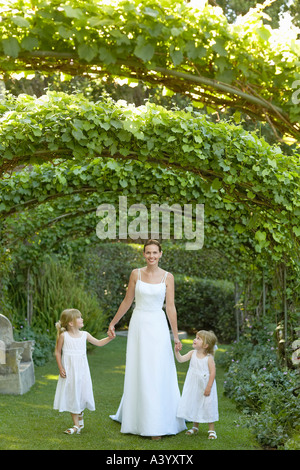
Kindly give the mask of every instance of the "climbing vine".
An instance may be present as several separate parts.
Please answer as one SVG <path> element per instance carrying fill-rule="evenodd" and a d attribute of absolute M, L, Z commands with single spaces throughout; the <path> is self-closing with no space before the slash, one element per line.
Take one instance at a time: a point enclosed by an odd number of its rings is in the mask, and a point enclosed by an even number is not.
<path fill-rule="evenodd" d="M 225 107 L 235 108 L 237 120 L 241 110 L 257 120 L 269 122 L 275 133 L 299 138 L 299 108 L 293 100 L 295 82 L 300 78 L 299 58 L 300 43 L 293 31 L 286 38 L 262 22 L 262 18 L 266 19 L 262 4 L 231 25 L 219 8 L 207 6 L 199 10 L 193 8 L 185 1 L 154 0 L 142 2 L 135 0 L 111 1 L 109 5 L 106 1 L 69 0 L 69 2 L 36 0 L 13 0 L 8 3 L 0 1 L 2 20 L 0 24 L 0 69 L 4 79 L 12 72 L 28 73 L 37 70 L 46 73 L 61 71 L 66 79 L 73 75 L 116 76 L 146 82 L 151 85 L 163 84 L 167 89 L 188 95 L 196 105 L 207 105 L 209 109 L 219 110 Z"/>
<path fill-rule="evenodd" d="M 66 95 L 62 93 L 49 93 L 39 99 L 22 95 L 17 98 L 9 98 L 1 104 L 2 114 L 0 132 L 0 148 L 2 155 L 0 167 L 6 176 L 3 183 L 0 211 L 12 210 L 10 198 L 6 193 L 10 186 L 9 173 L 19 165 L 49 161 L 60 163 L 64 160 L 74 161 L 74 167 L 70 174 L 57 168 L 50 182 L 41 185 L 45 191 L 66 191 L 79 181 L 93 187 L 95 179 L 111 190 L 121 187 L 124 193 L 137 192 L 136 188 L 146 187 L 153 178 L 151 191 L 162 197 L 165 193 L 165 187 L 169 187 L 170 195 L 177 193 L 182 202 L 204 199 L 209 212 L 211 207 L 218 211 L 218 218 L 223 213 L 235 220 L 235 231 L 240 234 L 249 229 L 255 234 L 255 239 L 260 248 L 266 248 L 274 243 L 283 250 L 292 248 L 300 235 L 299 222 L 299 161 L 296 155 L 287 159 L 276 146 L 272 147 L 253 133 L 246 132 L 242 127 L 224 122 L 214 124 L 202 115 L 193 113 L 190 109 L 183 111 L 170 111 L 152 104 L 136 108 L 109 100 L 93 103 L 79 95 Z M 84 166 L 92 159 L 99 155 L 117 160 L 107 162 L 106 169 L 96 166 L 87 177 Z M 147 171 L 154 165 L 168 170 L 160 170 L 161 186 L 157 176 L 141 171 L 141 162 Z M 22 173 L 19 182 L 27 186 L 26 193 L 34 180 L 34 175 Z M 128 166 L 118 166 L 116 161 L 129 161 Z M 105 173 L 116 170 L 115 179 Z M 129 166 L 133 160 L 137 160 L 135 170 Z M 38 177 L 46 182 L 48 172 Z M 191 184 L 186 177 L 185 172 L 193 176 Z M 131 184 L 140 173 L 144 178 Z M 15 196 L 15 202 L 21 199 L 21 194 Z M 170 169 L 180 173 L 176 177 Z"/>
<path fill-rule="evenodd" d="M 127 196 L 129 204 L 147 201 L 147 205 L 166 202 L 170 205 L 177 203 L 182 207 L 187 203 L 192 204 L 203 203 L 205 207 L 205 245 L 221 243 L 222 234 L 225 239 L 224 244 L 232 251 L 238 247 L 239 253 L 241 248 L 249 255 L 249 249 L 266 258 L 271 256 L 275 261 L 288 254 L 294 259 L 298 244 L 296 235 L 291 237 L 291 227 L 280 224 L 280 218 L 276 211 L 270 209 L 267 217 L 264 211 L 256 210 L 255 218 L 247 202 L 244 206 L 240 203 L 235 207 L 234 203 L 229 203 L 226 194 L 210 185 L 196 174 L 180 171 L 176 171 L 158 166 L 154 168 L 136 160 L 129 160 L 124 163 L 111 159 L 105 159 L 98 157 L 82 166 L 71 161 L 62 163 L 57 167 L 52 164 L 34 165 L 30 168 L 0 181 L 1 198 L 0 209 L 0 219 L 6 228 L 10 245 L 16 245 L 16 239 L 31 238 L 33 233 L 39 233 L 35 238 L 35 247 L 48 246 L 53 237 L 62 239 L 72 237 L 77 230 L 90 233 L 96 237 L 95 230 L 97 222 L 96 209 L 100 203 L 113 203 L 117 207 L 119 195 Z M 55 223 L 59 223 L 59 229 L 55 227 Z M 41 237 L 41 230 L 45 231 Z"/>

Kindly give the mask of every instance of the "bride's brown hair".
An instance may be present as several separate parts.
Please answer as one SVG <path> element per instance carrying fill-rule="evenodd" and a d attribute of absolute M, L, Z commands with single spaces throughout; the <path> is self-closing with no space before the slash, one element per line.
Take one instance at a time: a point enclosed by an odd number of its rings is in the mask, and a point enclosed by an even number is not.
<path fill-rule="evenodd" d="M 151 245 L 155 245 L 159 248 L 159 252 L 163 251 L 162 250 L 160 243 L 156 240 L 154 239 L 150 239 L 144 244 L 144 248 L 143 251 L 145 252 L 146 245 L 147 246 Z"/>

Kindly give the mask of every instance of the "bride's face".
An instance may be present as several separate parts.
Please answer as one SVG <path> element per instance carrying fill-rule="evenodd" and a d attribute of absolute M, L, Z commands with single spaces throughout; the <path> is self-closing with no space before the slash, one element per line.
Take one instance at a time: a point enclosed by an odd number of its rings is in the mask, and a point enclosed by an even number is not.
<path fill-rule="evenodd" d="M 152 266 L 158 263 L 158 262 L 162 255 L 162 252 L 160 252 L 158 246 L 154 245 L 149 245 L 147 246 L 146 247 L 144 253 L 143 253 L 148 265 Z"/>

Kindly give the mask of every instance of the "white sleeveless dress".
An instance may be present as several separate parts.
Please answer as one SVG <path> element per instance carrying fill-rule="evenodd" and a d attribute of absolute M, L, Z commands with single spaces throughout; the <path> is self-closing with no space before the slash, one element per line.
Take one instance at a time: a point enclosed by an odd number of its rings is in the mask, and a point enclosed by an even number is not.
<path fill-rule="evenodd" d="M 66 378 L 59 377 L 55 395 L 53 408 L 61 412 L 68 411 L 74 414 L 80 414 L 84 409 L 95 410 L 95 406 L 90 371 L 87 359 L 86 351 L 87 331 L 82 331 L 81 337 L 77 338 L 71 337 L 67 331 L 63 333 L 64 337 L 64 341 L 62 351 L 62 364 L 66 372 Z"/>
<path fill-rule="evenodd" d="M 177 416 L 186 419 L 187 421 L 201 423 L 211 423 L 219 420 L 218 409 L 218 399 L 217 394 L 216 381 L 214 380 L 209 397 L 203 395 L 209 379 L 208 356 L 207 354 L 204 358 L 198 358 L 195 350 L 191 357 L 191 358 L 182 393 L 177 412 Z"/>
<path fill-rule="evenodd" d="M 166 273 L 161 283 L 155 284 L 146 283 L 141 280 L 141 274 L 139 269 L 135 292 L 135 307 L 130 322 L 128 332 L 126 358 L 126 365 L 123 395 L 117 413 L 109 417 L 121 423 L 121 432 L 135 434 L 143 436 L 159 436 L 176 434 L 186 429 L 185 420 L 176 417 L 180 395 L 174 358 L 168 323 L 162 307 L 164 302 L 166 290 L 165 280 L 168 273 Z"/>

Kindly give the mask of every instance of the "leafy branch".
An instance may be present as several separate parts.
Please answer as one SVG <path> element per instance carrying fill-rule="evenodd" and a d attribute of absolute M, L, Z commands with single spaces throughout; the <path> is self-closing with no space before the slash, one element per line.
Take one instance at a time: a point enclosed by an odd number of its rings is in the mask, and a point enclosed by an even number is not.
<path fill-rule="evenodd" d="M 153 0 L 150 5 L 134 1 L 124 0 L 113 6 L 97 1 L 70 0 L 68 4 L 37 1 L 35 9 L 25 0 L 13 0 L 10 8 L 3 8 L 2 19 L 0 26 L 0 69 L 4 78 L 15 71 L 28 73 L 37 70 L 46 73 L 61 71 L 65 76 L 84 74 L 99 76 L 125 77 L 131 80 L 142 80 L 153 86 L 162 85 L 171 90 L 190 96 L 194 103 L 201 102 L 217 110 L 226 107 L 238 109 L 259 120 L 268 122 L 275 131 L 298 139 L 300 135 L 299 119 L 300 111 L 293 101 L 293 84 L 300 75 L 299 62 L 300 42 L 292 34 L 287 38 L 278 37 L 278 32 L 262 23 L 262 6 L 252 10 L 233 25 L 228 23 L 220 8 L 207 6 L 200 11 L 193 9 L 183 0 L 171 4 L 165 1 Z"/>

